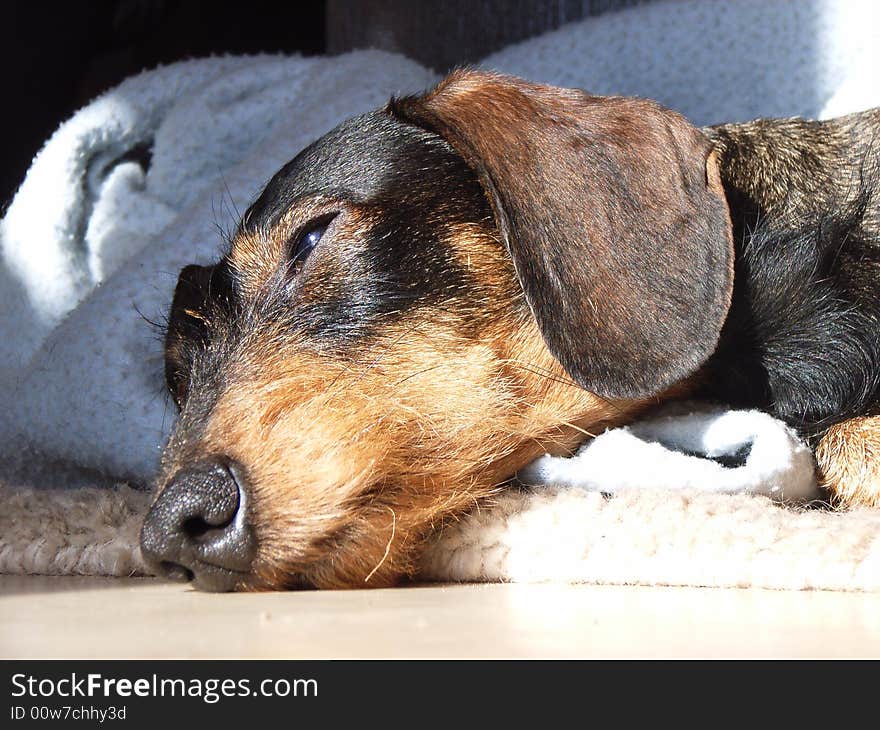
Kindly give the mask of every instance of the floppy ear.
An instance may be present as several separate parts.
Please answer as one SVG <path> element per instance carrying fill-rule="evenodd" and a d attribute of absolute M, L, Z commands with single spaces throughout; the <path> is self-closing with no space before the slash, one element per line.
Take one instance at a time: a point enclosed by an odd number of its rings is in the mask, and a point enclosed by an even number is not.
<path fill-rule="evenodd" d="M 207 344 L 209 337 L 209 323 L 218 302 L 228 301 L 229 285 L 224 266 L 218 265 L 206 267 L 194 265 L 185 266 L 180 272 L 171 307 L 165 339 L 165 377 L 167 386 L 177 406 L 181 408 L 188 394 L 193 352 Z"/>
<path fill-rule="evenodd" d="M 549 350 L 578 384 L 605 397 L 636 397 L 654 394 L 693 373 L 713 352 L 729 307 L 733 282 L 733 249 L 730 217 L 710 141 L 681 116 L 645 99 L 591 96 L 581 91 L 531 84 L 518 79 L 474 71 L 458 71 L 425 95 L 391 100 L 388 110 L 398 118 L 434 132 L 446 140 L 476 172 L 494 210 L 496 222 L 527 300 Z"/>

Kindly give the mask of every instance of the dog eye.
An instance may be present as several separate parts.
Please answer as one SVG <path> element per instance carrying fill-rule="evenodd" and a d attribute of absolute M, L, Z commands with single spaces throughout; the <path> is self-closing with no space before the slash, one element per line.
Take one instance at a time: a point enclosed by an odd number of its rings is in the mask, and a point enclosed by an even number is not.
<path fill-rule="evenodd" d="M 327 226 L 325 225 L 310 230 L 303 234 L 299 239 L 294 248 L 293 257 L 295 261 L 299 261 L 305 258 L 318 243 L 326 230 Z"/>
<path fill-rule="evenodd" d="M 329 220 L 325 220 L 316 224 L 310 224 L 308 228 L 296 239 L 291 251 L 291 259 L 293 264 L 302 264 L 322 238 L 327 229 L 329 224 Z"/>

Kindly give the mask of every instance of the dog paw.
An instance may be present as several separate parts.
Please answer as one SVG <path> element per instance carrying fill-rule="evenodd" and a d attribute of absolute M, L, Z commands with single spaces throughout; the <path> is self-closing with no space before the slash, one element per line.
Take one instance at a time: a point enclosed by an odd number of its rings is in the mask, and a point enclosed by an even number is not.
<path fill-rule="evenodd" d="M 840 507 L 859 506 L 880 506 L 880 416 L 855 418 L 835 425 L 826 432 L 816 448 L 816 458 L 820 483 L 830 492 L 833 503 Z"/>

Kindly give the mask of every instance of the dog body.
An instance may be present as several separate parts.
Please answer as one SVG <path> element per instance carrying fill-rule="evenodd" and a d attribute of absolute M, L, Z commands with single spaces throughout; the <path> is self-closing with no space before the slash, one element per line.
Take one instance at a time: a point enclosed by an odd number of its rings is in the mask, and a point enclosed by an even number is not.
<path fill-rule="evenodd" d="M 814 442 L 822 475 L 835 498 L 848 503 L 880 503 L 880 476 L 874 473 L 872 450 L 880 435 L 873 418 L 880 375 L 878 204 L 871 181 L 877 160 L 871 143 L 880 123 L 877 110 L 829 122 L 765 121 L 697 130 L 676 114 L 645 100 L 593 96 L 484 73 L 459 71 L 426 95 L 392 100 L 387 108 L 350 120 L 305 150 L 276 175 L 244 217 L 227 254 L 216 266 L 184 268 L 175 293 L 166 342 L 166 377 L 182 415 L 164 454 L 157 499 L 141 533 L 144 552 L 158 570 L 210 589 L 386 585 L 413 571 L 421 543 L 436 527 L 489 497 L 541 452 L 568 453 L 601 428 L 621 424 L 670 397 L 696 396 L 768 410 L 794 424 Z"/>
<path fill-rule="evenodd" d="M 764 409 L 793 425 L 815 446 L 820 478 L 836 503 L 880 505 L 880 419 L 875 419 L 880 381 L 880 203 L 876 186 L 880 157 L 875 141 L 880 130 L 880 110 L 875 109 L 823 122 L 796 119 L 766 120 L 704 129 L 716 152 L 734 229 L 736 275 L 731 307 L 715 353 L 708 361 L 699 394 L 731 405 Z"/>

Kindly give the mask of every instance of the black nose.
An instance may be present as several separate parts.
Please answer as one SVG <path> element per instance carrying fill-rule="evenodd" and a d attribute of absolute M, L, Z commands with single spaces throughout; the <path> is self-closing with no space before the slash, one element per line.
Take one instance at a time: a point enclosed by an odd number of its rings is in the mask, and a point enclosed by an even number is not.
<path fill-rule="evenodd" d="M 177 580 L 192 580 L 197 588 L 213 591 L 229 591 L 242 583 L 251 566 L 256 550 L 256 541 L 247 519 L 247 501 L 240 467 L 227 461 L 206 461 L 179 472 L 161 493 L 146 517 L 141 532 L 141 549 L 149 567 L 158 574 Z"/>

